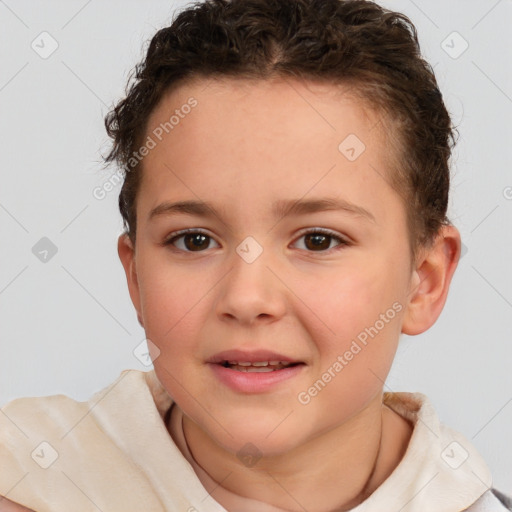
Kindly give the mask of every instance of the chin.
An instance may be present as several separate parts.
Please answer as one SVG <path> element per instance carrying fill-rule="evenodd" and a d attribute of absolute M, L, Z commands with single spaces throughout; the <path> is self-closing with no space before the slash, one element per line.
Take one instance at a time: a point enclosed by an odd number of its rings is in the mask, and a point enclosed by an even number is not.
<path fill-rule="evenodd" d="M 283 418 L 275 422 L 263 421 L 253 423 L 250 418 L 246 418 L 246 420 L 229 422 L 228 434 L 223 430 L 219 438 L 217 430 L 213 436 L 214 440 L 224 449 L 234 454 L 239 458 L 245 456 L 260 457 L 264 456 L 266 457 L 279 456 L 293 449 L 305 441 L 303 431 L 299 432 L 290 431 L 290 425 L 285 426 L 283 425 L 276 427 Z"/>

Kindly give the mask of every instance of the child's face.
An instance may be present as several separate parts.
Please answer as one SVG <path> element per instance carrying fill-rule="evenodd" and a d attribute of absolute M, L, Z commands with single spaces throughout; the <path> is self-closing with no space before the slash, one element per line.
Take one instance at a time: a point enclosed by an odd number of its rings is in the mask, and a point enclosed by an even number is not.
<path fill-rule="evenodd" d="M 138 196 L 135 268 L 138 282 L 130 291 L 149 340 L 160 349 L 154 365 L 158 378 L 186 414 L 223 447 L 236 452 L 249 441 L 267 454 L 287 451 L 340 424 L 380 400 L 383 386 L 395 353 L 413 280 L 404 203 L 384 178 L 393 170 L 385 166 L 388 148 L 377 115 L 345 96 L 335 96 L 334 86 L 315 86 L 310 90 L 298 82 L 201 82 L 176 90 L 153 111 L 147 132 L 157 144 L 144 159 L 143 179 Z M 207 361 L 228 350 L 271 351 L 301 364 L 293 369 L 261 373 L 243 373 Z M 277 201 L 311 201 L 325 198 L 345 202 L 349 208 L 275 216 L 271 209 Z M 218 213 L 217 217 L 186 213 L 160 214 L 150 217 L 150 212 L 161 204 L 195 200 L 211 204 Z M 171 245 L 161 245 L 172 233 L 186 228 L 200 229 L 212 238 L 180 237 Z M 159 141 L 152 131 L 178 111 L 182 112 L 178 123 Z M 314 228 L 329 229 L 348 244 L 317 234 Z M 196 107 L 181 109 L 191 96 L 197 100 Z M 354 135 L 367 147 L 358 157 L 361 149 Z M 241 362 L 251 356 L 233 357 Z"/>

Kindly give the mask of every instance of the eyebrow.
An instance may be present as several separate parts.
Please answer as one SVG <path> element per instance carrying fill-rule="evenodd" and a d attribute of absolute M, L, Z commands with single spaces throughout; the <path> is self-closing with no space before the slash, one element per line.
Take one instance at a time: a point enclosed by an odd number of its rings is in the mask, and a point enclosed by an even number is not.
<path fill-rule="evenodd" d="M 290 215 L 303 215 L 317 212 L 334 210 L 345 212 L 354 216 L 359 216 L 376 223 L 374 215 L 364 208 L 339 198 L 319 198 L 307 200 L 293 199 L 279 200 L 274 203 L 272 207 L 272 213 L 276 218 L 280 218 Z M 188 200 L 176 202 L 163 202 L 152 209 L 148 216 L 148 222 L 156 217 L 164 215 L 188 214 L 210 218 L 215 217 L 222 218 L 222 216 L 212 204 L 204 201 Z"/>

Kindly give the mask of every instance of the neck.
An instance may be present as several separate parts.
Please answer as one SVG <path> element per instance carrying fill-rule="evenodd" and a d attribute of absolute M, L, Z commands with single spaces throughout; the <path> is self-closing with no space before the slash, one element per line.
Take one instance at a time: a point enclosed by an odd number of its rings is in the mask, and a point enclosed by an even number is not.
<path fill-rule="evenodd" d="M 219 486 L 211 492 L 212 497 L 222 505 L 227 492 L 237 496 L 260 501 L 290 511 L 314 510 L 320 512 L 349 510 L 363 501 L 388 477 L 402 458 L 412 431 L 411 426 L 402 418 L 382 404 L 381 393 L 362 411 L 344 423 L 318 435 L 290 451 L 276 456 L 262 458 L 252 467 L 245 467 L 235 454 L 222 448 L 187 416 L 183 416 L 183 433 L 192 456 L 196 462 Z"/>

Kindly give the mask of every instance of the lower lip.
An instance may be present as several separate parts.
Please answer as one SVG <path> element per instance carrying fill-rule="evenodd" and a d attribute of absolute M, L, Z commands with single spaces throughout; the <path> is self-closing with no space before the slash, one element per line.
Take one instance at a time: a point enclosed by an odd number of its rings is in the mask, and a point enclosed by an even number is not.
<path fill-rule="evenodd" d="M 270 390 L 279 383 L 297 376 L 302 370 L 305 365 L 301 364 L 294 366 L 270 372 L 244 372 L 225 367 L 220 364 L 216 364 L 210 363 L 210 366 L 218 379 L 223 383 L 235 391 L 246 393 L 260 393 Z"/>

